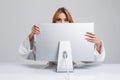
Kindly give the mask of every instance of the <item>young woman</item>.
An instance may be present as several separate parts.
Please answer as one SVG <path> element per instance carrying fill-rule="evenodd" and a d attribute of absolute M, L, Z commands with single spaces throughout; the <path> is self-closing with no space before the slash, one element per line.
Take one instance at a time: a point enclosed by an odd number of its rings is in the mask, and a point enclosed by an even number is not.
<path fill-rule="evenodd" d="M 32 30 L 28 37 L 21 43 L 19 51 L 21 55 L 25 57 L 27 59 L 36 60 L 36 55 L 35 44 L 34 46 L 35 42 L 35 35 L 40 35 L 40 27 L 36 25 L 33 25 Z M 85 39 L 90 42 L 95 43 L 95 47 L 94 54 L 95 60 L 96 62 L 100 62 L 104 61 L 105 55 L 105 51 L 103 43 L 99 37 L 95 34 L 90 32 L 87 32 L 86 35 L 88 38 Z M 53 21 L 51 22 L 56 23 L 73 23 L 73 20 L 71 15 L 69 11 L 63 7 L 62 7 L 58 9 L 55 13 L 53 17 Z"/>

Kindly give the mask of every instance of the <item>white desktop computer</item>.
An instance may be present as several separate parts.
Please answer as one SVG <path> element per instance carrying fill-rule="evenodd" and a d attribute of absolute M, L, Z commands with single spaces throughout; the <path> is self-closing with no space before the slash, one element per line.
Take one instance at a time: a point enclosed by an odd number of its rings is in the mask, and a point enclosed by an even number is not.
<path fill-rule="evenodd" d="M 36 59 L 42 61 L 56 61 L 57 63 L 57 72 L 62 72 L 69 71 L 69 72 L 73 71 L 73 60 L 74 62 L 87 61 L 94 61 L 94 43 L 89 42 L 84 38 L 86 38 L 85 34 L 87 33 L 85 32 L 94 32 L 94 23 L 43 23 L 39 24 L 41 32 L 40 35 L 36 35 L 36 44 L 35 42 L 36 48 Z"/>

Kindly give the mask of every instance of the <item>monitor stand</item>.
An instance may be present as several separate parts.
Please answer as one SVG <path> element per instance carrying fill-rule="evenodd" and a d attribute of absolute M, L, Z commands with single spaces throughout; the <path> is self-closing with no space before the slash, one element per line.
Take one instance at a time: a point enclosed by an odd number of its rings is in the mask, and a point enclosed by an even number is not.
<path fill-rule="evenodd" d="M 58 58 L 57 65 L 57 72 L 73 72 L 73 63 L 71 51 L 71 45 L 70 41 L 60 41 L 59 44 Z"/>

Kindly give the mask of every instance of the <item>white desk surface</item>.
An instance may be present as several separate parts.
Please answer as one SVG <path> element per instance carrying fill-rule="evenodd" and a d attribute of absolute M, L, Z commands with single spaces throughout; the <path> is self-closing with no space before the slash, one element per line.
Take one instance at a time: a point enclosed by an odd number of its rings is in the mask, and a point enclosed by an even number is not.
<path fill-rule="evenodd" d="M 75 79 L 80 80 L 120 80 L 120 64 L 107 64 L 87 66 L 80 66 L 74 69 L 74 72 L 69 74 L 65 73 L 57 73 L 55 67 L 53 68 L 54 67 L 50 67 L 48 68 L 44 66 L 46 65 L 30 64 L 0 64 L 0 80 L 77 80 Z M 69 76 L 71 78 L 68 78 L 68 74 Z"/>

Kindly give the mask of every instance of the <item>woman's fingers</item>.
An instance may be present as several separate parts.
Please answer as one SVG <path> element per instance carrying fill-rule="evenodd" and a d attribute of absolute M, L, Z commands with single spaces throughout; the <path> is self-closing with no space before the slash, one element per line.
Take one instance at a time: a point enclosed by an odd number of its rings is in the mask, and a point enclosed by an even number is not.
<path fill-rule="evenodd" d="M 86 36 L 89 37 L 85 39 L 90 42 L 95 43 L 97 51 L 100 53 L 101 49 L 101 45 L 102 45 L 100 38 L 95 34 L 88 32 L 87 31 Z"/>
<path fill-rule="evenodd" d="M 92 42 L 94 43 L 95 41 L 95 39 L 93 38 L 86 38 L 87 41 Z"/>
<path fill-rule="evenodd" d="M 36 28 L 38 27 L 34 28 L 34 32 L 37 34 L 41 33 L 40 32 L 40 28 Z"/>
<path fill-rule="evenodd" d="M 91 32 L 86 32 L 86 34 L 93 35 L 94 37 L 95 34 Z"/>
<path fill-rule="evenodd" d="M 30 41 L 31 40 L 34 39 L 34 35 L 37 34 L 37 35 L 40 34 L 40 29 L 37 25 L 33 25 L 32 28 L 32 30 L 29 36 Z"/>
<path fill-rule="evenodd" d="M 101 40 L 99 38 L 96 34 L 89 32 L 87 32 L 85 36 L 89 37 L 85 39 L 90 42 L 97 43 Z"/>
<path fill-rule="evenodd" d="M 91 38 L 94 38 L 96 36 L 94 35 L 88 34 L 84 35 Z"/>
<path fill-rule="evenodd" d="M 34 29 L 33 32 L 35 34 L 40 34 L 40 31 Z"/>
<path fill-rule="evenodd" d="M 32 30 L 33 33 L 36 34 L 40 34 L 40 29 L 37 25 L 33 25 Z"/>

